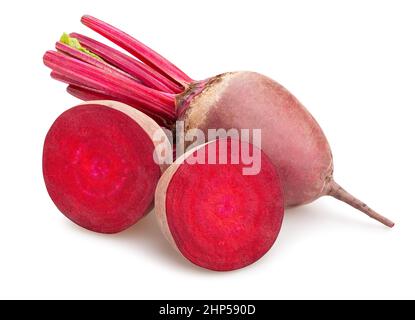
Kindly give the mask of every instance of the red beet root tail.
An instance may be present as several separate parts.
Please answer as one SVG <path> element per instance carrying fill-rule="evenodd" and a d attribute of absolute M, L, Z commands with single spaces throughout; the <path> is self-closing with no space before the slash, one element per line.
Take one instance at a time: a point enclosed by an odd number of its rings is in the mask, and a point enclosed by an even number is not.
<path fill-rule="evenodd" d="M 158 115 L 159 118 L 164 118 L 168 122 L 174 121 L 175 117 L 175 102 L 173 94 L 163 93 L 145 86 L 116 70 L 106 70 L 96 66 L 58 52 L 48 51 L 44 56 L 44 63 L 58 74 L 65 77 L 67 83 L 77 85 L 82 84 L 82 87 L 94 89 L 98 90 L 113 98 L 120 101 L 129 101 L 134 102 L 134 107 L 141 106 L 140 110 L 150 115 Z"/>
<path fill-rule="evenodd" d="M 353 196 L 345 190 L 332 179 L 328 185 L 327 194 L 339 200 L 348 204 L 372 218 L 391 228 L 395 225 L 392 221 L 385 217 L 379 214 L 370 208 L 364 203 Z"/>
<path fill-rule="evenodd" d="M 145 85 L 149 87 L 163 92 L 174 93 L 179 93 L 183 91 L 183 88 L 171 80 L 154 70 L 150 67 L 131 57 L 108 46 L 86 36 L 71 32 L 70 37 L 78 40 L 82 46 L 117 68 L 136 78 Z"/>
<path fill-rule="evenodd" d="M 181 85 L 185 86 L 194 81 L 177 67 L 169 61 L 154 51 L 131 36 L 120 30 L 100 20 L 85 14 L 80 21 L 85 25 L 108 39 L 133 55 L 142 61 Z"/>

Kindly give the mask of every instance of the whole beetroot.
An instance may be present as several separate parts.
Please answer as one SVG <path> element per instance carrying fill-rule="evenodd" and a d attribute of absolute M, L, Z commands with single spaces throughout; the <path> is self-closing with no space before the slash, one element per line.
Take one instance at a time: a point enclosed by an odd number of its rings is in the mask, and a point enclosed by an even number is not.
<path fill-rule="evenodd" d="M 86 100 L 108 98 L 127 103 L 149 115 L 157 121 L 167 127 L 173 126 L 175 120 L 184 120 L 186 130 L 201 129 L 206 133 L 208 129 L 262 129 L 262 148 L 279 171 L 284 194 L 285 206 L 289 207 L 309 203 L 324 195 L 330 195 L 350 205 L 391 228 L 395 224 L 371 209 L 365 204 L 351 195 L 338 185 L 333 178 L 333 167 L 332 156 L 328 142 L 318 123 L 299 101 L 281 85 L 265 76 L 251 72 L 236 72 L 226 73 L 201 81 L 194 81 L 170 62 L 137 40 L 108 24 L 90 16 L 83 16 L 82 22 L 136 57 L 139 61 L 99 42 L 79 34 L 71 34 L 71 41 L 60 42 L 56 46 L 59 52 L 47 52 L 44 57 L 45 64 L 53 69 L 53 77 L 69 84 L 68 91 L 79 98 Z"/>
<path fill-rule="evenodd" d="M 335 182 L 333 175 L 333 159 L 329 144 L 322 130 L 314 118 L 307 110 L 290 92 L 277 82 L 263 75 L 252 72 L 230 72 L 212 78 L 206 81 L 190 86 L 184 94 L 178 98 L 179 119 L 185 122 L 185 130 L 190 130 L 195 128 L 202 129 L 206 135 L 209 128 L 237 129 L 250 128 L 261 128 L 262 138 L 262 148 L 278 169 L 284 192 L 285 206 L 289 207 L 301 205 L 311 202 L 324 195 L 329 195 L 350 205 L 388 226 L 393 228 L 394 223 L 372 210 L 365 204 L 351 195 Z"/>

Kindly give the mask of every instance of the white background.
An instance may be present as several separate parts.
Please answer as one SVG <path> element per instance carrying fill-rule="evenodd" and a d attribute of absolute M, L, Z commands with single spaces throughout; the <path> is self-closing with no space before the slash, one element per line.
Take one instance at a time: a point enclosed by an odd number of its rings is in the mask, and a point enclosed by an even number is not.
<path fill-rule="evenodd" d="M 218 298 L 238 299 L 287 298 L 415 298 L 415 214 L 414 210 L 415 62 L 415 1 L 163 1 L 72 1 L 0 1 L 0 82 L 1 86 L 0 129 L 0 298 L 147 298 L 151 299 Z M 54 206 L 46 193 L 41 172 L 41 157 L 44 136 L 55 118 L 66 109 L 77 104 L 77 100 L 66 94 L 64 85 L 51 80 L 42 62 L 43 51 L 52 48 L 62 32 L 78 31 L 102 39 L 81 25 L 79 19 L 85 13 L 92 14 L 124 29 L 172 60 L 193 78 L 200 79 L 225 71 L 253 70 L 266 74 L 283 84 L 301 100 L 318 120 L 330 141 L 334 155 L 336 179 L 343 185 L 376 209 L 396 221 L 396 228 L 389 230 L 344 204 L 329 198 L 322 198 L 310 205 L 288 211 L 277 243 L 263 259 L 249 267 L 235 272 L 219 273 L 202 270 L 185 261 L 172 250 L 159 231 L 152 214 L 132 228 L 118 235 L 101 235 L 85 231 L 69 222 Z"/>

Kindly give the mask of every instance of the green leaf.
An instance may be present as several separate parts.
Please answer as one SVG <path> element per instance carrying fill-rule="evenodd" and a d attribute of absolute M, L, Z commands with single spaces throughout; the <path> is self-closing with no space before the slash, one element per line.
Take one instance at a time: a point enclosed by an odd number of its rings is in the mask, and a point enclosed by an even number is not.
<path fill-rule="evenodd" d="M 84 53 L 89 55 L 97 59 L 102 61 L 102 58 L 101 58 L 97 55 L 91 52 L 85 48 L 81 45 L 78 39 L 71 37 L 66 33 L 63 33 L 60 39 L 60 42 L 65 44 Z"/>

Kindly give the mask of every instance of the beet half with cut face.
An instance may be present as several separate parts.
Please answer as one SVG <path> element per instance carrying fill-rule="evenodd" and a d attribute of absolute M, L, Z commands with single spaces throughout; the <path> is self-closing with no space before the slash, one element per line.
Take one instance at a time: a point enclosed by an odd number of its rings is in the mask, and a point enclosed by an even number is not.
<path fill-rule="evenodd" d="M 157 186 L 155 202 L 155 210 L 163 232 L 171 244 L 186 258 L 198 266 L 217 271 L 228 271 L 242 268 L 253 263 L 262 257 L 273 245 L 278 235 L 282 223 L 284 210 L 283 195 L 280 181 L 274 166 L 263 152 L 249 143 L 227 139 L 208 142 L 189 151 L 175 161 L 162 176 Z M 234 160 L 238 158 L 239 150 L 249 150 L 257 155 L 256 161 L 260 161 L 260 171 L 254 175 L 244 175 L 245 164 L 231 160 L 236 153 Z M 208 163 L 209 150 L 215 150 L 216 154 L 226 152 L 226 163 Z M 196 163 L 195 158 L 204 160 Z M 235 142 L 239 147 L 235 148 Z"/>
<path fill-rule="evenodd" d="M 71 220 L 84 228 L 101 233 L 116 233 L 130 227 L 146 214 L 152 203 L 157 182 L 164 168 L 159 166 L 153 159 L 153 152 L 156 146 L 151 138 L 154 132 L 160 128 L 153 120 L 131 107 L 115 101 L 93 101 L 70 109 L 59 116 L 50 129 L 45 140 L 43 154 L 43 173 L 46 186 L 50 196 L 60 211 Z"/>

